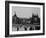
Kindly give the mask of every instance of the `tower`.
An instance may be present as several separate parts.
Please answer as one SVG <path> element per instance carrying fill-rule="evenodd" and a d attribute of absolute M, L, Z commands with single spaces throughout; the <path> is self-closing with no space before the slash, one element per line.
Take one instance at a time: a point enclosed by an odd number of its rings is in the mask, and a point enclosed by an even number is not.
<path fill-rule="evenodd" d="M 38 13 L 37 15 L 33 14 L 32 15 L 32 24 L 40 24 L 40 18 L 38 17 Z"/>

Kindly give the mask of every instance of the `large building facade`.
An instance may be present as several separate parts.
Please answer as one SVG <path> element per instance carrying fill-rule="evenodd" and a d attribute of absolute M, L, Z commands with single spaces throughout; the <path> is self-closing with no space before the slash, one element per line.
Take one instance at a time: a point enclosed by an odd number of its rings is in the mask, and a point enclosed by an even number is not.
<path fill-rule="evenodd" d="M 15 24 L 39 24 L 40 26 L 40 17 L 39 19 L 38 15 L 36 15 L 32 14 L 32 17 L 28 18 L 29 19 L 25 18 L 21 18 L 17 17 L 16 13 L 12 18 L 12 23 Z"/>

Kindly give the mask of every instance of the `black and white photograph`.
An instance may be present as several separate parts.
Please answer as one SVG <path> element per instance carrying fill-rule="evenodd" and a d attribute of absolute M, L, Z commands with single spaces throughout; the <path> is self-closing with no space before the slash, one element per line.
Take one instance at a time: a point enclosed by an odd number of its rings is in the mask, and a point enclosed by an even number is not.
<path fill-rule="evenodd" d="M 6 13 L 9 14 L 9 26 L 6 28 L 10 28 L 9 29 L 9 35 L 16 35 L 21 34 L 19 35 L 24 34 L 32 34 L 36 35 L 34 34 L 38 35 L 39 33 L 39 36 L 41 32 L 41 36 L 42 35 L 44 31 L 44 27 L 43 29 L 44 25 L 43 21 L 44 22 L 43 16 L 44 18 L 44 13 L 43 15 L 44 9 L 43 11 L 44 7 L 44 3 L 36 3 L 38 4 L 34 3 L 22 2 L 10 2 L 6 3 L 9 4 L 5 6 L 9 6 L 7 8 L 8 12 Z M 9 10 L 8 11 L 8 9 L 9 9 Z M 7 17 L 8 17 L 8 16 L 7 15 Z M 7 21 L 8 21 L 8 20 L 7 19 Z M 8 30 L 8 29 L 7 29 L 7 30 Z"/>
<path fill-rule="evenodd" d="M 19 7 L 15 6 L 12 6 L 12 31 L 27 31 L 36 30 L 40 30 L 40 8 L 38 7 L 21 7 L 17 6 Z"/>

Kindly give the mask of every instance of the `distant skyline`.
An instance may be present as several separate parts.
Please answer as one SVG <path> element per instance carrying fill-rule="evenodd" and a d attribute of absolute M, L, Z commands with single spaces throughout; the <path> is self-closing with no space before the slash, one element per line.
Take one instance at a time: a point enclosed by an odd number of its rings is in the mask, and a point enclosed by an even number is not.
<path fill-rule="evenodd" d="M 16 13 L 17 16 L 21 18 L 26 18 L 24 17 L 28 18 L 32 17 L 32 13 L 33 14 L 37 15 L 37 13 L 40 18 L 40 8 L 38 7 L 22 7 L 12 6 L 12 15 L 14 15 Z"/>

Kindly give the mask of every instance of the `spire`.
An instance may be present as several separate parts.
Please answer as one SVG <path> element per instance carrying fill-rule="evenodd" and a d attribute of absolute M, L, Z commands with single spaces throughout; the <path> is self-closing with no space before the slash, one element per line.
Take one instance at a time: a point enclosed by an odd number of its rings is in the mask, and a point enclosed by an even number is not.
<path fill-rule="evenodd" d="M 13 15 L 16 16 L 16 15 L 17 14 Z"/>
<path fill-rule="evenodd" d="M 16 12 L 13 13 L 15 13 L 14 16 L 17 17 Z"/>

